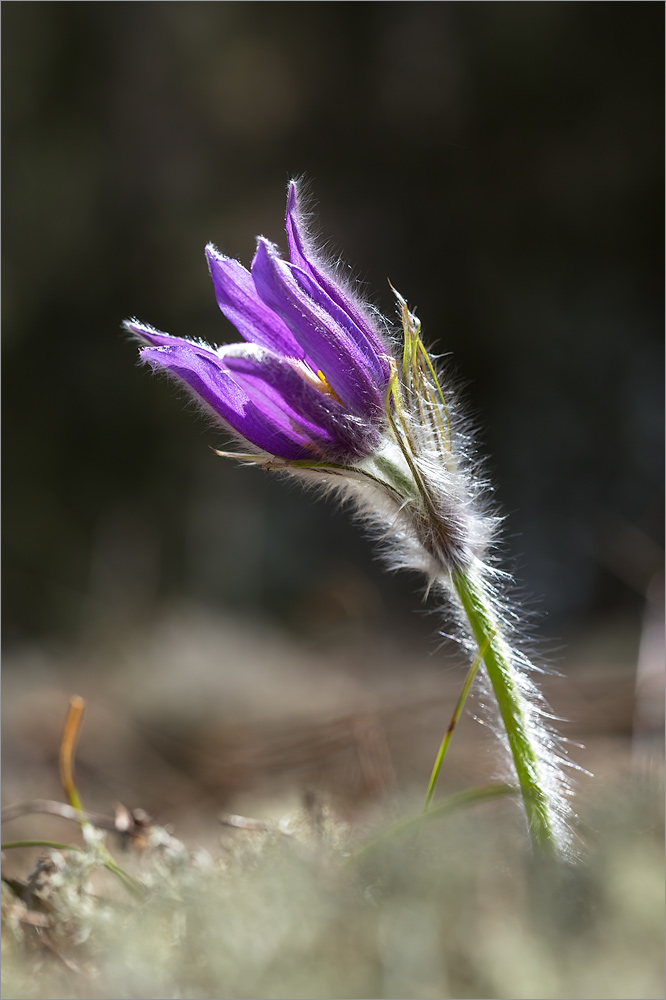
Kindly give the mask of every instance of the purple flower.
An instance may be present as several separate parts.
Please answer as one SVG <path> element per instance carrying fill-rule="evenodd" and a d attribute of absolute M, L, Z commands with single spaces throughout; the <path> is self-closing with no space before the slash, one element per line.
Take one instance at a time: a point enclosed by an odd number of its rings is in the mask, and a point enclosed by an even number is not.
<path fill-rule="evenodd" d="M 206 253 L 219 307 L 246 341 L 221 348 L 164 334 L 133 319 L 124 326 L 148 345 L 141 350 L 141 360 L 179 379 L 204 405 L 254 448 L 287 461 L 351 463 L 376 451 L 384 429 L 386 396 L 390 375 L 389 352 L 370 313 L 318 259 L 307 236 L 299 210 L 297 185 L 290 183 L 286 219 L 290 261 L 283 260 L 276 246 L 260 236 L 250 271 L 209 244 Z"/>

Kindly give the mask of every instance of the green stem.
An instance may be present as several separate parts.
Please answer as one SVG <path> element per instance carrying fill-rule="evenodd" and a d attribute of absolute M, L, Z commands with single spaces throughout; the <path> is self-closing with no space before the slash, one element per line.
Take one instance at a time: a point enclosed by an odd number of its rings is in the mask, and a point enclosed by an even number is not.
<path fill-rule="evenodd" d="M 542 783 L 538 751 L 530 730 L 530 720 L 526 717 L 525 703 L 518 686 L 515 668 L 512 664 L 505 645 L 498 633 L 497 623 L 484 587 L 472 574 L 461 571 L 453 575 L 452 582 L 464 610 L 479 649 L 485 649 L 483 658 L 505 728 L 523 800 L 533 847 L 553 853 L 557 851 L 557 846 L 548 795 Z"/>
<path fill-rule="evenodd" d="M 492 784 L 483 786 L 471 788 L 452 794 L 430 809 L 427 813 L 409 817 L 399 820 L 387 829 L 378 837 L 357 850 L 350 858 L 356 859 L 360 857 L 391 840 L 413 832 L 420 833 L 424 823 L 429 823 L 455 811 L 492 799 L 514 795 L 517 793 L 517 788 L 508 784 Z"/>
<path fill-rule="evenodd" d="M 137 899 L 143 900 L 147 894 L 143 884 L 136 879 L 119 866 L 107 851 L 100 859 L 102 865 L 109 871 L 114 874 Z M 86 848 L 76 845 L 46 840 L 24 840 L 3 842 L 0 849 L 5 850 L 19 848 L 44 847 L 62 851 L 66 850 L 81 853 L 86 853 Z"/>
<path fill-rule="evenodd" d="M 479 666 L 489 645 L 488 638 L 479 651 L 468 671 L 462 690 L 446 732 L 443 738 L 431 775 L 426 795 L 423 812 L 428 812 L 434 796 L 441 768 L 446 755 L 454 732 L 461 715 Z"/>
<path fill-rule="evenodd" d="M 18 848 L 22 848 L 45 847 L 60 851 L 69 850 L 81 853 L 85 853 L 85 849 L 81 846 L 41 839 L 34 840 L 7 841 L 0 845 L 2 851 Z"/>

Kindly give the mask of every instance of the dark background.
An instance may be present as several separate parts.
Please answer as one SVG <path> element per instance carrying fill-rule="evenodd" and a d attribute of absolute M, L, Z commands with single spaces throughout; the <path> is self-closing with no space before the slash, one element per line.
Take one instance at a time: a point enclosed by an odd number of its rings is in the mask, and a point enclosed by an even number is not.
<path fill-rule="evenodd" d="M 321 232 L 346 259 L 384 312 L 394 309 L 386 277 L 417 307 L 428 343 L 453 357 L 507 519 L 505 553 L 553 637 L 623 613 L 638 617 L 663 544 L 663 242 L 663 7 L 649 3 L 6 3 L 2 4 L 3 216 L 3 609 L 5 646 L 145 623 L 168 601 L 189 600 L 220 611 L 272 620 L 299 634 L 359 622 L 388 630 L 423 628 L 412 580 L 386 578 L 349 516 L 255 470 L 237 468 L 210 453 L 226 439 L 185 408 L 175 389 L 135 365 L 136 349 L 120 332 L 120 321 L 133 315 L 171 333 L 219 342 L 236 337 L 217 309 L 202 253 L 207 240 L 249 264 L 258 232 L 281 243 L 286 181 L 305 173 L 319 205 Z"/>

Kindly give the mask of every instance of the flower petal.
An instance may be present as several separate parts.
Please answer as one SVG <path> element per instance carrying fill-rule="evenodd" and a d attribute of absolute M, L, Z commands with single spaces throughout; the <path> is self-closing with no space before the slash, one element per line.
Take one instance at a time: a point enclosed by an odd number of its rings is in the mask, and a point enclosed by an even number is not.
<path fill-rule="evenodd" d="M 124 329 L 144 342 L 156 347 L 165 346 L 183 346 L 189 348 L 194 348 L 207 351 L 214 354 L 216 350 L 201 340 L 195 341 L 177 337 L 159 331 L 147 324 L 142 323 L 135 319 L 123 322 Z"/>
<path fill-rule="evenodd" d="M 216 355 L 208 354 L 191 349 L 191 345 L 177 346 L 143 348 L 140 359 L 150 364 L 153 369 L 161 369 L 180 380 L 217 415 L 223 419 L 233 430 L 260 450 L 289 461 L 312 461 L 318 457 L 307 435 L 285 421 L 282 427 L 276 426 L 248 396 L 231 374 L 222 367 L 222 362 Z"/>
<path fill-rule="evenodd" d="M 339 325 L 325 310 L 303 291 L 294 277 L 291 267 L 281 259 L 275 247 L 260 237 L 252 266 L 252 275 L 257 291 L 265 303 L 285 321 L 298 341 L 303 347 L 313 369 L 322 371 L 330 385 L 341 400 L 352 412 L 367 415 L 383 410 L 385 385 L 378 385 L 372 365 L 364 352 L 344 328 Z"/>
<path fill-rule="evenodd" d="M 316 461 L 325 456 L 330 461 L 349 461 L 365 453 L 376 444 L 376 432 L 372 426 L 346 413 L 341 405 L 304 379 L 290 363 L 271 352 L 256 345 L 234 344 L 217 354 L 186 346 L 146 348 L 141 352 L 142 360 L 179 378 L 201 400 L 245 439 L 258 448 L 287 460 Z"/>
<path fill-rule="evenodd" d="M 350 460 L 365 454 L 377 445 L 377 432 L 371 423 L 351 414 L 333 397 L 323 382 L 312 373 L 307 377 L 292 363 L 267 350 L 257 346 L 236 344 L 220 351 L 220 361 L 266 416 L 279 426 L 302 429 L 313 444 L 328 456 L 340 460 Z"/>
<path fill-rule="evenodd" d="M 310 298 L 324 309 L 330 318 L 346 331 L 361 351 L 377 382 L 387 387 L 390 375 L 390 369 L 386 350 L 382 347 L 382 353 L 378 354 L 374 346 L 368 339 L 366 335 L 349 316 L 331 297 L 312 276 L 296 265 L 285 262 L 285 267 L 289 269 L 298 285 Z"/>
<path fill-rule="evenodd" d="M 257 293 L 251 274 L 241 263 L 220 253 L 210 243 L 206 248 L 206 254 L 218 304 L 221 310 L 245 340 L 271 349 L 285 356 L 305 360 L 305 352 L 281 318 L 265 305 Z"/>
<path fill-rule="evenodd" d="M 296 181 L 291 181 L 289 186 L 286 219 L 286 228 L 291 262 L 311 277 L 318 288 L 346 315 L 353 325 L 363 336 L 380 364 L 380 368 L 387 385 L 390 375 L 390 370 L 387 356 L 388 352 L 369 315 L 347 290 L 341 282 L 317 261 L 317 254 L 309 239 L 302 219 L 298 201 L 298 187 Z M 321 304 L 328 308 L 322 300 Z"/>

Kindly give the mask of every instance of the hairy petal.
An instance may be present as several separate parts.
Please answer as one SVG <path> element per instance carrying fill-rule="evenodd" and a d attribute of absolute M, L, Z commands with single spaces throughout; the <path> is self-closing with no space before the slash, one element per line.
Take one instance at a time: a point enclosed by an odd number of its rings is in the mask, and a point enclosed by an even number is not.
<path fill-rule="evenodd" d="M 253 345 L 232 345 L 219 352 L 221 363 L 268 418 L 281 425 L 286 418 L 290 426 L 302 428 L 312 442 L 328 456 L 348 460 L 364 455 L 378 444 L 378 435 L 373 425 L 361 418 L 352 415 L 338 402 L 327 393 L 323 382 L 312 372 L 306 379 L 301 371 L 288 361 L 269 351 Z"/>
<path fill-rule="evenodd" d="M 192 345 L 180 346 L 150 347 L 141 351 L 141 359 L 157 369 L 176 377 L 183 383 L 218 416 L 222 418 L 232 429 L 260 450 L 289 461 L 317 461 L 318 455 L 309 435 L 295 424 L 290 423 L 288 416 L 284 414 L 279 424 L 268 416 L 246 391 L 223 366 L 222 359 L 209 352 L 192 350 Z"/>
<path fill-rule="evenodd" d="M 316 280 L 298 266 L 284 262 L 299 286 L 317 305 L 319 305 L 340 328 L 344 329 L 361 352 L 366 363 L 377 382 L 385 387 L 388 385 L 390 370 L 387 352 L 382 346 L 382 353 L 378 354 L 374 345 L 363 331 L 320 285 Z"/>
<path fill-rule="evenodd" d="M 258 294 L 251 274 L 240 262 L 219 253 L 210 243 L 206 248 L 206 254 L 218 304 L 225 317 L 233 324 L 244 339 L 275 351 L 282 355 L 308 361 L 306 353 L 284 321 L 262 301 Z"/>
<path fill-rule="evenodd" d="M 201 340 L 195 341 L 173 336 L 159 331 L 147 324 L 142 323 L 135 319 L 124 321 L 123 326 L 125 330 L 151 346 L 160 347 L 177 346 L 206 351 L 215 355 L 214 349 Z"/>
<path fill-rule="evenodd" d="M 366 414 L 382 412 L 384 397 L 384 386 L 379 386 L 366 356 L 344 328 L 340 326 L 315 302 L 304 292 L 296 281 L 290 268 L 279 256 L 272 244 L 260 237 L 252 266 L 252 273 L 257 291 L 265 303 L 283 319 L 304 349 L 315 371 L 321 370 L 340 400 L 354 413 Z"/>
<path fill-rule="evenodd" d="M 368 314 L 346 289 L 343 284 L 328 273 L 328 269 L 319 264 L 316 253 L 309 240 L 301 216 L 298 200 L 298 187 L 295 181 L 291 181 L 289 186 L 286 219 L 286 228 L 291 262 L 311 277 L 319 288 L 348 318 L 351 322 L 362 334 L 370 346 L 376 357 L 382 361 L 381 370 L 386 384 L 389 378 L 389 367 L 387 357 L 387 348 Z"/>

